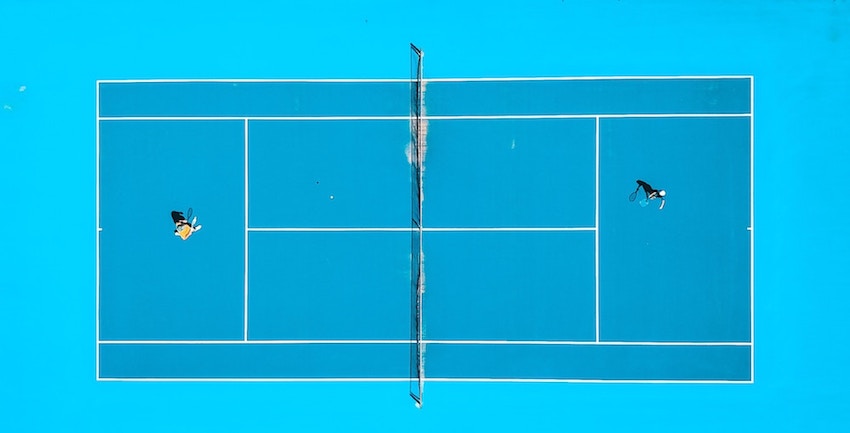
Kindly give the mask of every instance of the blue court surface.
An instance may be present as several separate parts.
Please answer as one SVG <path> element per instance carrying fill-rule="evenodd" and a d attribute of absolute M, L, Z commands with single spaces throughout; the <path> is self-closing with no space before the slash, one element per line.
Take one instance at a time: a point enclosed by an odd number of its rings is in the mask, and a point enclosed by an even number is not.
<path fill-rule="evenodd" d="M 419 262 L 411 270 L 411 220 L 410 80 L 394 81 L 98 82 L 99 215 L 98 378 L 102 380 L 287 380 L 697 382 L 752 383 L 753 371 L 751 175 L 753 77 L 658 78 L 425 80 L 421 140 L 424 170 L 421 238 L 425 285 L 420 312 L 409 288 Z M 668 185 L 670 205 L 643 208 L 628 198 L 638 178 L 657 179 Z M 183 243 L 171 235 L 170 211 L 191 205 L 206 229 Z M 418 320 L 422 320 L 423 340 L 409 337 Z M 703 200 L 706 192 L 724 197 L 718 204 Z"/>
<path fill-rule="evenodd" d="M 5 194 L 0 321 L 5 348 L 0 376 L 0 431 L 842 431 L 850 422 L 846 408 L 850 352 L 845 347 L 850 279 L 843 271 L 850 257 L 842 175 L 850 161 L 847 101 L 850 97 L 850 5 L 845 1 L 716 3 L 659 1 L 569 1 L 407 5 L 385 2 L 234 3 L 52 6 L 48 15 L 36 5 L 16 1 L 0 7 L 0 33 L 8 43 L 0 76 L 0 175 Z M 170 212 L 190 210 L 203 228 L 181 241 Z M 638 179 L 667 194 L 649 201 Z M 410 41 L 425 52 L 421 70 Z"/>

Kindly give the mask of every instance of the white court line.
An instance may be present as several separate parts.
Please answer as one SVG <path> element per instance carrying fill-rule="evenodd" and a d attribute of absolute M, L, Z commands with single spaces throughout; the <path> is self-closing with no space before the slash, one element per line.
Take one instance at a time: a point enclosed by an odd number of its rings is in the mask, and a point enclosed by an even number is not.
<path fill-rule="evenodd" d="M 750 364 L 751 369 L 750 374 L 750 379 L 754 382 L 754 374 L 755 360 L 754 355 L 755 351 L 754 346 L 754 316 L 755 312 L 754 303 L 754 211 L 754 77 L 750 77 L 750 225 L 750 300 L 751 330 L 750 337 L 753 347 L 751 351 Z"/>
<path fill-rule="evenodd" d="M 416 341 L 410 340 L 306 340 L 263 340 L 254 339 L 250 340 L 112 340 L 100 341 L 101 344 L 108 345 L 214 345 L 275 345 L 298 344 L 354 344 L 358 345 L 375 344 L 411 344 Z"/>
<path fill-rule="evenodd" d="M 244 266 L 243 270 L 244 274 L 244 279 L 243 320 L 243 339 L 248 340 L 248 269 L 249 262 L 248 255 L 248 248 L 249 234 L 248 227 L 249 223 L 248 219 L 249 195 L 249 177 L 248 172 L 249 158 L 248 160 L 249 153 L 248 149 L 249 141 L 249 122 L 247 118 L 244 121 L 244 195 L 245 199 L 244 204 Z"/>
<path fill-rule="evenodd" d="M 753 77 L 749 75 L 722 75 L 694 76 L 684 75 L 682 76 L 587 76 L 565 77 L 505 77 L 501 78 L 487 77 L 453 78 L 431 78 L 424 81 L 430 82 L 489 82 L 512 81 L 598 81 L 621 80 L 632 80 L 636 81 L 643 80 L 668 80 L 672 81 L 679 80 L 707 80 L 730 79 L 744 79 Z"/>
<path fill-rule="evenodd" d="M 691 380 L 683 379 L 676 380 L 610 379 L 551 379 L 491 378 L 430 378 L 423 378 L 423 382 L 481 382 L 504 383 L 564 383 L 611 384 L 753 384 L 752 380 L 709 380 L 695 379 Z M 410 382 L 414 380 L 408 377 L 402 378 L 106 378 L 98 377 L 97 380 L 103 382 L 308 382 Z"/>
<path fill-rule="evenodd" d="M 596 227 L 458 227 L 460 228 L 423 227 L 423 232 L 508 232 L 556 232 L 579 231 L 595 231 Z"/>
<path fill-rule="evenodd" d="M 600 168 L 600 117 L 595 118 L 595 227 L 596 229 L 594 234 L 595 242 L 595 339 L 598 343 L 600 339 L 600 303 L 599 270 L 599 222 Z"/>
<path fill-rule="evenodd" d="M 422 344 L 465 345 L 539 345 L 562 346 L 671 346 L 694 347 L 745 347 L 752 345 L 748 342 L 641 342 L 619 341 L 550 341 L 496 340 L 423 340 Z M 416 340 L 103 340 L 98 343 L 105 345 L 246 345 L 284 345 L 307 344 L 353 344 L 357 345 L 376 344 L 415 344 Z"/>
<path fill-rule="evenodd" d="M 96 380 L 104 382 L 411 382 L 412 378 L 108 378 L 100 377 Z"/>
<path fill-rule="evenodd" d="M 250 227 L 246 229 L 249 232 L 409 232 L 417 230 L 417 229 L 405 227 L 401 228 L 397 227 L 393 228 L 379 227 L 368 228 L 364 227 L 354 227 L 350 228 L 340 227 L 318 227 L 314 228 L 304 227 L 300 228 L 294 227 L 289 228 L 279 227 Z"/>
<path fill-rule="evenodd" d="M 555 232 L 578 231 L 595 231 L 595 227 L 465 227 L 449 228 L 431 227 L 429 228 L 422 228 L 422 232 Z M 419 228 L 397 227 L 386 228 L 384 227 L 375 227 L 371 228 L 355 227 L 348 228 L 340 227 L 333 227 L 329 228 L 317 227 L 313 228 L 307 227 L 293 227 L 289 228 L 281 227 L 268 227 L 264 228 L 248 228 L 248 232 L 406 232 L 417 231 Z"/>
<path fill-rule="evenodd" d="M 412 79 L 399 79 L 395 78 L 385 79 L 368 78 L 356 79 L 351 78 L 341 79 L 328 78 L 314 79 L 298 79 L 294 78 L 290 79 L 219 79 L 214 78 L 198 79 L 109 79 L 97 80 L 98 83 L 107 84 L 135 84 L 158 83 L 409 83 Z"/>
<path fill-rule="evenodd" d="M 100 220 L 100 122 L 96 120 L 96 229 L 96 306 L 95 310 L 96 314 L 95 327 L 96 341 L 100 341 L 100 245 L 101 229 Z M 95 376 L 99 377 L 100 366 L 99 347 L 96 343 L 95 350 L 96 350 L 95 357 Z M 99 117 L 99 110 L 100 85 L 96 82 L 96 101 L 95 108 L 97 120 Z"/>
<path fill-rule="evenodd" d="M 273 78 L 259 79 L 252 79 L 238 78 L 234 79 L 202 78 L 177 78 L 175 79 L 107 79 L 97 80 L 97 84 L 133 84 L 156 83 L 298 83 L 302 82 L 307 83 L 410 83 L 412 79 L 385 78 L 381 79 L 369 78 L 322 78 L 318 79 L 302 78 L 295 78 L 277 79 Z M 717 75 L 697 76 L 684 75 L 680 76 L 588 76 L 566 77 L 503 77 L 499 78 L 489 77 L 443 78 L 430 78 L 421 80 L 426 83 L 435 82 L 464 82 L 487 81 L 596 81 L 619 80 L 712 80 L 721 79 L 741 79 L 752 78 L 752 75 Z"/>
<path fill-rule="evenodd" d="M 689 380 L 685 379 L 675 380 L 613 379 L 518 379 L 507 378 L 503 379 L 485 378 L 428 378 L 427 381 L 432 382 L 485 382 L 504 383 L 508 382 L 519 383 L 574 383 L 603 384 L 601 383 L 624 384 L 751 384 L 751 381 L 737 380 L 705 380 L 697 379 Z"/>
<path fill-rule="evenodd" d="M 750 346 L 750 342 L 668 342 L 660 341 L 656 342 L 648 341 L 639 342 L 621 341 L 543 341 L 501 340 L 428 340 L 425 344 L 453 344 L 458 345 L 462 344 L 481 345 L 568 345 L 591 346 L 688 346 L 731 347 L 729 346 L 743 347 Z"/>
<path fill-rule="evenodd" d="M 435 115 L 422 117 L 424 121 L 445 120 L 514 120 L 537 119 L 580 119 L 611 118 L 747 118 L 752 116 L 748 113 L 647 113 L 643 114 L 538 114 L 516 115 L 447 115 L 443 116 Z M 247 119 L 251 121 L 406 121 L 410 121 L 409 116 L 246 116 L 108 116 L 97 118 L 101 121 L 241 121 Z"/>
<path fill-rule="evenodd" d="M 409 121 L 409 116 L 107 116 L 105 117 L 99 117 L 98 120 L 105 121 L 242 121 L 246 120 L 253 121 L 317 121 L 321 120 L 352 121 L 378 120 Z"/>

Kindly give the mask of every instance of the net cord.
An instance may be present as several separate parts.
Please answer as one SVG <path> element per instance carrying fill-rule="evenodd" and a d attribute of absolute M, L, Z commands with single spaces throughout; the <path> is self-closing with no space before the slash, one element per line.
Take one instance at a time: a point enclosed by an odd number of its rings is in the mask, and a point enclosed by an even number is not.
<path fill-rule="evenodd" d="M 411 261 L 412 320 L 411 327 L 411 395 L 417 408 L 421 408 L 424 385 L 424 351 L 422 317 L 422 302 L 424 287 L 423 243 L 422 206 L 423 192 L 422 117 L 423 100 L 422 77 L 423 70 L 422 51 L 411 43 L 411 106 L 410 114 L 411 142 L 412 224 Z"/>

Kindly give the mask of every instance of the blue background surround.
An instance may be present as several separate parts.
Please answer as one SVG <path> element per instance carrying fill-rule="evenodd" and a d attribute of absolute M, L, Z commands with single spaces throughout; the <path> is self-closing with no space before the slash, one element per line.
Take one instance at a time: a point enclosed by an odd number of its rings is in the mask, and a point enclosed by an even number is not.
<path fill-rule="evenodd" d="M 703 1 L 578 1 L 437 3 L 411 6 L 390 2 L 291 2 L 286 4 L 209 2 L 147 2 L 143 5 L 34 3 L 15 0 L 0 5 L 0 37 L 5 41 L 0 72 L 0 174 L 4 196 L 0 333 L 6 349 L 0 376 L 0 430 L 17 431 L 400 431 L 503 429 L 631 431 L 812 431 L 835 430 L 850 423 L 844 406 L 849 352 L 839 343 L 845 339 L 848 277 L 847 210 L 841 177 L 850 158 L 846 144 L 850 64 L 850 7 L 846 1 L 715 2 Z M 743 75 L 755 77 L 755 383 L 743 385 L 677 384 L 427 383 L 425 408 L 416 411 L 397 383 L 153 383 L 96 381 L 95 302 L 95 82 L 99 79 L 195 78 L 406 78 L 409 73 L 407 42 L 415 42 L 425 50 L 427 77 L 483 77 L 674 75 Z M 204 250 L 203 242 L 229 242 L 207 232 L 181 245 L 194 251 L 149 260 L 179 257 L 187 273 L 172 272 L 171 279 L 191 278 L 208 254 L 242 254 L 243 215 L 238 205 L 243 186 L 219 185 L 237 205 L 210 198 L 202 216 L 210 227 L 235 227 L 234 248 Z M 650 156 L 634 154 L 622 140 L 638 131 L 670 153 L 672 143 L 695 144 L 727 139 L 723 133 L 692 137 L 684 120 L 653 128 L 624 119 L 604 119 L 600 142 L 615 146 L 599 157 L 614 165 Z M 647 322 L 658 299 L 678 296 L 671 286 L 649 286 L 653 278 L 674 279 L 686 270 L 664 268 L 674 275 L 610 275 L 648 288 L 649 298 L 633 298 L 650 310 L 628 312 L 639 327 L 601 328 L 625 339 L 632 332 L 669 332 L 668 338 L 701 337 L 686 326 L 670 333 L 671 309 Z M 171 326 L 162 329 L 137 323 L 124 329 L 142 339 L 180 331 L 179 338 L 209 338 L 208 331 L 223 335 L 240 326 L 241 311 L 224 311 L 226 300 L 242 295 L 221 289 L 205 305 L 222 307 L 213 323 L 189 323 L 175 310 L 161 312 Z M 706 211 L 737 208 L 737 190 L 714 190 L 693 183 L 675 194 L 694 202 L 669 201 L 663 212 L 639 214 L 683 218 L 696 206 Z M 173 145 L 121 133 L 122 140 L 137 140 L 137 157 L 164 168 L 150 182 L 178 202 L 180 190 L 169 187 Z M 512 347 L 456 347 L 461 353 L 430 351 L 427 356 L 433 368 L 455 356 L 482 358 L 482 364 L 459 375 L 494 374 L 484 360 L 518 352 Z M 180 124 L 171 136 L 192 153 L 209 135 L 240 138 L 242 124 L 221 123 L 219 132 L 190 131 L 192 124 Z M 176 175 L 207 195 L 217 179 L 239 178 L 243 165 L 236 164 L 224 176 L 207 179 L 186 159 Z M 169 308 L 194 308 L 192 293 L 168 293 L 151 286 L 152 305 L 162 307 L 161 296 L 173 297 Z M 676 255 L 691 267 L 728 267 L 721 256 Z M 720 291 L 704 301 L 735 315 L 735 299 Z M 678 170 L 668 153 L 643 165 L 652 170 Z M 610 235 L 631 236 L 630 242 L 668 242 L 623 229 Z M 609 182 L 634 182 L 624 171 L 601 175 L 603 190 Z M 207 150 L 238 159 L 244 156 L 222 142 Z M 356 95 L 341 95 L 335 108 L 357 110 Z M 386 371 L 407 360 L 405 354 L 385 353 Z M 613 221 L 616 208 L 601 205 L 600 227 Z M 434 249 L 451 233 L 425 233 Z M 501 108 L 480 94 L 469 98 L 495 110 Z M 722 330 L 729 339 L 740 339 L 741 330 L 731 326 Z M 440 187 L 436 173 L 429 180 L 434 202 Z M 438 170 L 439 153 L 431 148 L 432 174 Z M 576 365 L 577 371 L 593 374 L 594 365 Z M 134 217 L 163 220 L 140 209 Z M 125 235 L 143 237 L 145 228 L 137 227 Z M 114 316 L 115 333 L 128 319 Z M 405 99 L 384 110 L 407 109 Z M 532 357 L 524 365 L 546 372 Z M 606 261 L 621 259 L 600 254 L 602 275 Z M 735 119 L 713 119 L 735 129 Z M 599 243 L 621 242 L 602 233 Z M 310 359 L 325 355 L 297 348 Z M 108 128 L 137 128 L 117 121 Z M 601 314 L 619 314 L 615 303 Z M 430 279 L 439 280 L 437 258 Z M 736 235 L 717 240 L 737 245 Z M 578 360 L 593 360 L 571 347 Z M 48 226 L 33 230 L 31 218 Z M 288 358 L 280 352 L 262 362 Z M 357 365 L 356 354 L 342 354 Z M 470 104 L 463 112 L 483 110 Z"/>

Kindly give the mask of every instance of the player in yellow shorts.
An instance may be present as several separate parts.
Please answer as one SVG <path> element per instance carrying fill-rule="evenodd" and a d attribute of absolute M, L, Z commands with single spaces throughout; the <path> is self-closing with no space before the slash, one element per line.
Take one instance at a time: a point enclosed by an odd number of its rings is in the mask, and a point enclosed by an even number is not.
<path fill-rule="evenodd" d="M 173 220 L 176 228 L 174 231 L 175 236 L 179 236 L 182 240 L 186 240 L 195 232 L 201 229 L 203 225 L 194 225 L 197 221 L 197 217 L 194 217 L 191 223 L 187 221 L 182 212 L 176 211 L 172 211 L 171 214 Z M 190 217 L 191 215 L 191 209 L 190 211 Z"/>

